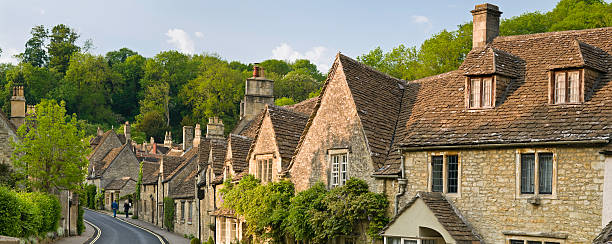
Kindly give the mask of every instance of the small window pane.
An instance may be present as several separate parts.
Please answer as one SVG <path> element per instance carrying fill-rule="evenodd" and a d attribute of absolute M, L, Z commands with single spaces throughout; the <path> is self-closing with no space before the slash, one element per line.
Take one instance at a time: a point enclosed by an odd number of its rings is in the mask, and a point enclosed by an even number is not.
<path fill-rule="evenodd" d="M 573 103 L 576 103 L 580 101 L 579 97 L 580 93 L 580 83 L 579 79 L 580 75 L 579 71 L 574 71 L 568 73 L 570 92 L 569 97 L 569 101 Z"/>
<path fill-rule="evenodd" d="M 542 242 L 540 241 L 527 241 L 527 244 L 542 244 Z"/>
<path fill-rule="evenodd" d="M 510 244 L 524 244 L 524 241 L 522 240 L 510 240 Z"/>
<path fill-rule="evenodd" d="M 566 93 L 566 74 L 563 72 L 559 72 L 554 74 L 556 75 L 555 79 L 555 100 L 554 98 L 555 103 L 565 103 Z"/>
<path fill-rule="evenodd" d="M 534 194 L 534 178 L 535 158 L 535 154 L 521 154 L 521 194 Z"/>
<path fill-rule="evenodd" d="M 432 156 L 432 191 L 435 192 L 442 192 L 443 190 L 443 157 L 441 156 Z"/>
<path fill-rule="evenodd" d="M 386 237 L 387 241 L 386 243 L 389 244 L 401 244 L 401 238 L 393 237 Z"/>
<path fill-rule="evenodd" d="M 343 185 L 346 183 L 347 179 L 347 166 L 348 168 L 347 161 L 347 154 L 342 154 L 341 157 L 340 167 L 341 179 L 340 184 Z"/>
<path fill-rule="evenodd" d="M 332 187 L 340 185 L 339 184 L 339 160 L 337 156 L 338 155 L 332 155 L 332 174 Z"/>
<path fill-rule="evenodd" d="M 403 244 L 416 244 L 418 243 L 417 240 L 410 240 L 404 239 L 403 242 Z"/>
<path fill-rule="evenodd" d="M 449 155 L 451 156 L 447 156 L 447 167 L 448 171 L 447 176 L 447 192 L 450 193 L 457 193 L 458 185 L 458 156 L 456 155 Z"/>
<path fill-rule="evenodd" d="M 267 168 L 268 172 L 267 179 L 268 182 L 272 182 L 272 159 L 268 159 L 267 161 L 268 165 L 267 163 Z"/>
<path fill-rule="evenodd" d="M 421 244 L 436 244 L 436 240 L 431 240 L 432 239 L 428 240 L 421 240 Z"/>
<path fill-rule="evenodd" d="M 475 108 L 476 108 L 480 107 L 481 101 L 480 99 L 481 95 L 480 93 L 481 89 L 481 79 L 471 79 L 470 90 L 470 107 Z"/>
<path fill-rule="evenodd" d="M 263 180 L 262 173 L 262 160 L 257 160 L 256 166 L 257 168 L 257 173 L 256 177 Z"/>
<path fill-rule="evenodd" d="M 483 78 L 482 101 L 483 107 L 489 107 L 493 106 L 492 101 L 492 78 L 485 78 L 484 80 Z"/>
<path fill-rule="evenodd" d="M 552 153 L 538 153 L 539 165 L 539 194 L 552 194 L 552 187 L 553 161 L 553 157 Z"/>

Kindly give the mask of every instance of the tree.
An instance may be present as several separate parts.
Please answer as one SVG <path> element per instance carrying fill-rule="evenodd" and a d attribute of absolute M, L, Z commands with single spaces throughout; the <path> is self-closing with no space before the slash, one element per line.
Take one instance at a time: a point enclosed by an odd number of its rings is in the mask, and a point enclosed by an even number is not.
<path fill-rule="evenodd" d="M 43 25 L 39 25 L 32 28 L 31 33 L 32 37 L 26 42 L 25 46 L 25 50 L 22 56 L 22 61 L 36 67 L 41 67 L 45 66 L 48 62 L 49 58 L 45 49 L 45 41 L 49 38 L 47 29 Z"/>
<path fill-rule="evenodd" d="M 139 91 L 141 90 L 140 81 L 144 75 L 144 66 L 147 59 L 137 54 L 129 56 L 122 61 L 118 62 L 112 61 L 111 69 L 120 76 L 121 82 L 118 82 L 116 87 L 111 92 L 111 105 L 113 112 L 118 114 L 132 122 L 139 111 L 139 100 L 142 99 L 139 95 Z M 107 60 L 109 60 L 109 56 L 107 53 Z"/>
<path fill-rule="evenodd" d="M 164 116 L 157 111 L 153 110 L 142 115 L 142 119 L 138 120 L 134 127 L 137 131 L 145 133 L 147 137 L 153 137 L 157 141 L 164 141 L 164 133 L 170 128 L 166 125 Z"/>
<path fill-rule="evenodd" d="M 75 44 L 79 36 L 74 30 L 67 26 L 63 24 L 59 24 L 52 28 L 50 38 L 50 42 L 47 48 L 50 60 L 49 61 L 49 67 L 55 69 L 61 73 L 65 73 L 68 68 L 70 60 L 72 55 L 80 51 L 80 47 Z"/>
<path fill-rule="evenodd" d="M 311 76 L 310 71 L 304 68 L 302 68 L 295 70 L 291 71 L 279 80 L 275 81 L 274 88 L 274 93 L 275 97 L 286 97 L 291 98 L 295 101 L 302 101 L 308 98 L 309 93 L 313 92 L 319 89 L 321 85 L 321 83 Z"/>
<path fill-rule="evenodd" d="M 282 97 L 278 99 L 275 99 L 274 103 L 277 107 L 278 106 L 292 105 L 296 103 L 292 98 Z"/>
<path fill-rule="evenodd" d="M 310 62 L 310 60 L 304 59 L 300 59 L 296 60 L 291 64 L 292 70 L 298 70 L 303 69 L 307 71 L 310 76 L 314 78 L 319 82 L 320 82 L 324 81 L 326 77 L 317 69 L 316 65 Z"/>
<path fill-rule="evenodd" d="M 266 76 L 268 72 L 273 72 L 282 76 L 288 73 L 292 70 L 291 66 L 285 61 L 273 59 L 262 61 L 259 65 L 264 68 L 265 72 L 264 76 L 265 74 Z"/>
<path fill-rule="evenodd" d="M 18 130 L 18 135 L 23 139 L 18 142 L 13 142 L 14 150 L 11 159 L 18 173 L 29 177 L 24 183 L 33 188 L 41 191 L 48 192 L 63 189 L 75 190 L 84 181 L 88 162 L 86 157 L 90 151 L 89 144 L 84 132 L 79 126 L 76 115 L 66 115 L 66 109 L 63 101 L 59 104 L 53 100 L 43 100 L 35 107 L 36 115 L 26 117 L 26 122 Z"/>
<path fill-rule="evenodd" d="M 138 53 L 134 51 L 127 48 L 122 48 L 117 51 L 111 51 L 106 54 L 105 58 L 111 67 L 117 64 L 125 62 L 127 58 L 131 56 L 138 55 Z"/>
<path fill-rule="evenodd" d="M 292 197 L 287 220 L 287 231 L 299 241 L 307 241 L 315 238 L 315 231 L 317 228 L 312 221 L 315 213 L 321 211 L 325 211 L 325 206 L 323 202 L 328 192 L 325 185 L 321 182 L 318 182 L 310 188 L 297 194 L 293 199 Z"/>
<path fill-rule="evenodd" d="M 144 99 L 140 101 L 140 114 L 136 118 L 138 123 L 144 121 L 144 115 L 145 115 L 151 112 L 155 112 L 158 114 L 163 115 L 163 119 L 161 120 L 167 128 L 170 124 L 170 103 L 170 91 L 168 83 L 164 82 L 159 83 L 154 85 L 147 86 L 146 93 Z"/>

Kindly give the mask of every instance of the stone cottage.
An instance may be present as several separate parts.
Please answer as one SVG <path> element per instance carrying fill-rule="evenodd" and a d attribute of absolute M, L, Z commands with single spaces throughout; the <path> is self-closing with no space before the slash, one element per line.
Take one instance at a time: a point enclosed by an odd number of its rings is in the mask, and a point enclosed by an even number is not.
<path fill-rule="evenodd" d="M 400 168 L 407 181 L 405 196 L 411 199 L 381 234 L 385 237 L 385 243 L 588 243 L 598 236 L 602 228 L 612 220 L 612 159 L 608 152 L 612 130 L 612 27 L 605 28 L 498 37 L 500 12 L 496 5 L 480 4 L 473 11 L 473 47 L 458 70 L 409 82 L 419 88 L 413 93 L 414 103 L 402 109 L 402 117 L 407 118 L 395 148 L 401 150 Z"/>

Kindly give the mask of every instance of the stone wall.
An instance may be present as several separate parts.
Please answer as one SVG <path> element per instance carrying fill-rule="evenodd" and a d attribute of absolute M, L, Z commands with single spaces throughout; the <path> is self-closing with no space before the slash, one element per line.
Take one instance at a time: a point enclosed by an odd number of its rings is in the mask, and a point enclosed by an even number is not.
<path fill-rule="evenodd" d="M 198 232 L 197 203 L 194 199 L 175 199 L 174 201 L 177 207 L 176 212 L 176 217 L 174 227 L 174 232 L 175 232 L 181 235 L 193 235 L 194 237 L 198 237 Z M 191 220 L 189 217 L 189 207 L 191 207 Z M 184 212 L 183 214 L 181 206 L 184 202 Z M 181 218 L 182 215 L 185 218 Z"/>
<path fill-rule="evenodd" d="M 430 157 L 432 153 L 447 153 L 459 155 L 459 194 L 446 194 L 448 199 L 455 205 L 467 220 L 484 239 L 486 243 L 505 243 L 505 231 L 540 233 L 564 233 L 568 235 L 567 243 L 582 243 L 591 242 L 601 229 L 602 197 L 604 169 L 604 156 L 600 154 L 601 148 L 583 148 L 556 147 L 558 148 L 487 149 L 477 150 L 405 152 L 406 176 L 408 180 L 407 192 L 404 199 L 410 199 L 419 191 L 428 191 Z M 518 175 L 520 171 L 520 152 L 552 152 L 554 156 L 556 179 L 556 192 L 551 195 L 541 195 L 541 203 L 537 205 L 530 203 L 530 195 L 521 195 Z"/>
<path fill-rule="evenodd" d="M 348 176 L 365 180 L 369 185 L 372 191 L 382 191 L 381 182 L 376 180 L 371 176 L 374 171 L 373 164 L 359 117 L 343 72 L 339 66 L 333 78 L 328 84 L 322 97 L 321 105 L 304 139 L 298 153 L 294 158 L 293 166 L 290 170 L 290 177 L 298 192 L 304 190 L 318 182 L 323 182 L 329 186 L 330 174 L 330 167 L 328 149 L 348 150 Z"/>
<path fill-rule="evenodd" d="M 278 175 L 281 170 L 281 159 L 276 142 L 275 136 L 271 119 L 267 113 L 262 122 L 258 135 L 248 159 L 249 159 L 249 173 L 259 178 L 261 177 L 257 175 L 257 160 L 263 156 L 267 158 L 271 155 L 273 156 L 272 171 L 272 180 L 274 181 L 278 179 Z"/>
<path fill-rule="evenodd" d="M 11 149 L 13 148 L 10 142 L 16 140 L 17 136 L 11 126 L 9 121 L 4 119 L 6 117 L 0 117 L 0 163 L 8 164 L 11 165 L 10 158 L 13 150 Z"/>
<path fill-rule="evenodd" d="M 156 216 L 157 194 L 157 185 L 153 184 L 151 185 L 142 185 L 141 187 L 139 213 L 139 218 L 144 221 L 155 224 L 156 222 Z"/>
<path fill-rule="evenodd" d="M 100 145 L 97 146 L 97 148 L 92 154 L 90 158 L 90 162 L 100 161 L 101 160 L 107 155 L 109 151 L 115 148 L 122 146 L 121 142 L 117 136 L 114 132 L 109 132 L 111 133 L 107 136 L 106 140 L 102 141 Z M 98 170 L 100 169 L 95 169 Z"/>
<path fill-rule="evenodd" d="M 135 155 L 131 150 L 129 146 L 126 146 L 119 154 L 105 171 L 102 177 L 100 184 L 104 187 L 114 179 L 117 179 L 125 177 L 129 177 L 135 180 L 138 179 L 138 174 L 140 167 L 138 160 Z M 134 188 L 131 192 L 133 193 Z"/>

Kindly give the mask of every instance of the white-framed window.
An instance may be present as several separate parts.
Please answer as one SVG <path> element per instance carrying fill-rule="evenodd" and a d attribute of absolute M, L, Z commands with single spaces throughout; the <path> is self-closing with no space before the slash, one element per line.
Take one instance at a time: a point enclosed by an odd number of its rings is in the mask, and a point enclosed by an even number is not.
<path fill-rule="evenodd" d="M 490 77 L 473 77 L 469 78 L 467 83 L 468 99 L 468 104 L 469 108 L 479 109 L 482 108 L 489 108 L 494 107 L 495 98 L 493 97 L 494 93 L 494 82 L 493 77 L 489 76 Z"/>
<path fill-rule="evenodd" d="M 256 178 L 261 179 L 262 183 L 267 182 L 272 182 L 273 164 L 273 156 L 271 155 L 263 155 L 258 157 L 257 156 L 256 165 Z"/>
<path fill-rule="evenodd" d="M 330 154 L 331 164 L 331 186 L 334 187 L 341 186 L 345 184 L 348 178 L 348 153 L 340 153 L 336 154 Z"/>
<path fill-rule="evenodd" d="M 459 156 L 457 153 L 433 153 L 430 157 L 429 171 L 430 173 L 430 191 L 435 192 L 441 192 L 449 194 L 458 194 L 460 191 L 460 168 L 461 170 Z"/>
<path fill-rule="evenodd" d="M 551 89 L 552 96 L 552 103 L 554 104 L 581 103 L 583 93 L 581 92 L 583 85 L 583 80 L 582 75 L 580 70 L 563 70 L 561 71 L 554 71 L 553 73 Z"/>

